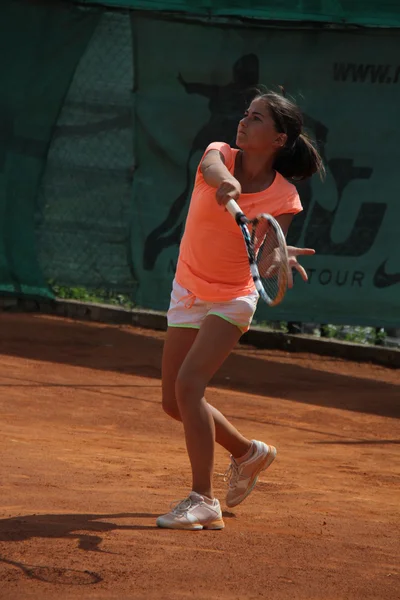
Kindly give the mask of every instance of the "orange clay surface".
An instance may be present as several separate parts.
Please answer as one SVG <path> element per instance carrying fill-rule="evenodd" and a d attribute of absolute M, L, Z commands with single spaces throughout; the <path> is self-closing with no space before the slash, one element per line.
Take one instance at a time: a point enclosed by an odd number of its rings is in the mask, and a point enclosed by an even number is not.
<path fill-rule="evenodd" d="M 272 600 L 396 600 L 400 594 L 400 371 L 311 355 L 257 350 L 239 345 L 208 389 L 208 398 L 246 435 L 277 446 L 278 458 L 262 476 L 254 491 L 242 505 L 224 512 L 224 531 L 185 532 L 156 529 L 154 519 L 189 492 L 190 474 L 181 425 L 169 419 L 161 410 L 160 363 L 164 334 L 122 326 L 82 323 L 50 316 L 1 314 L 0 319 L 0 387 L 1 423 L 0 454 L 0 599 L 63 599 L 224 600 L 265 599 Z M 228 455 L 218 446 L 216 456 L 215 490 L 223 503 L 226 486 L 221 475 L 228 467 Z"/>

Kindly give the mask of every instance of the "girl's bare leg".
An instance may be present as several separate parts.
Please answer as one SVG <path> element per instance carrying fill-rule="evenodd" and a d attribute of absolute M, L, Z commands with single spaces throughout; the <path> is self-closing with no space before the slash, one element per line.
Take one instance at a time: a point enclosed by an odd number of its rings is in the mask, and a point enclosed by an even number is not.
<path fill-rule="evenodd" d="M 221 421 L 218 414 L 214 413 L 216 418 L 215 422 L 213 412 L 204 397 L 205 388 L 212 377 L 222 364 L 235 346 L 241 335 L 240 331 L 237 327 L 215 315 L 210 315 L 204 321 L 189 349 L 177 374 L 175 385 L 175 396 L 180 415 L 184 427 L 187 448 L 192 468 L 193 483 L 192 490 L 213 499 L 212 480 L 214 457 L 214 449 L 216 433 L 216 421 L 220 423 L 220 437 L 229 443 L 229 436 L 230 425 L 225 418 Z M 244 453 L 250 448 L 250 442 L 246 440 L 243 447 Z M 165 360 L 162 366 L 165 370 Z M 229 429 L 226 425 L 225 421 L 229 424 Z"/>

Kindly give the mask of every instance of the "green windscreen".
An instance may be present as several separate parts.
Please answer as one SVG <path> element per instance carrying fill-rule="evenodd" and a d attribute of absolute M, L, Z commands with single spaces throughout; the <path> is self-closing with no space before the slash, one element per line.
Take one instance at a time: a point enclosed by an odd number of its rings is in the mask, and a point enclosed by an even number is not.
<path fill-rule="evenodd" d="M 47 0 L 3 0 L 0 24 L 0 292 L 50 296 L 62 286 L 127 296 L 140 307 L 166 310 L 196 168 L 206 146 L 215 139 L 234 144 L 236 128 L 249 96 L 249 88 L 265 85 L 275 89 L 281 84 L 303 109 L 307 129 L 317 140 L 328 172 L 324 183 L 316 177 L 298 187 L 305 211 L 296 217 L 289 233 L 290 244 L 315 248 L 316 255 L 303 260 L 310 277 L 308 285 L 298 279 L 280 307 L 258 309 L 258 319 L 332 323 L 398 326 L 400 270 L 398 235 L 400 204 L 398 200 L 398 114 L 400 103 L 400 32 L 395 29 L 332 29 L 297 26 L 266 26 L 258 21 L 250 24 L 229 20 L 185 20 L 180 16 L 111 9 Z M 347 2 L 312 3 L 337 9 Z M 276 10 L 290 4 L 275 1 Z M 296 8 L 313 4 L 295 2 Z"/>
<path fill-rule="evenodd" d="M 5 292 L 49 295 L 53 295 L 43 276 L 39 262 L 34 226 L 34 216 L 37 209 L 38 192 L 53 131 L 76 68 L 90 38 L 97 19 L 95 11 L 83 12 L 74 7 L 59 3 L 37 3 L 6 0 L 2 2 L 0 24 L 0 187 L 0 289 Z"/>
<path fill-rule="evenodd" d="M 243 18 L 282 21 L 301 21 L 334 23 L 339 25 L 348 24 L 379 27 L 400 27 L 400 5 L 398 0 L 185 0 L 106 0 L 100 4 L 116 7 L 122 7 L 140 10 L 172 12 L 173 11 L 197 15 L 220 17 L 238 17 Z M 85 4 L 99 4 L 98 0 L 79 0 Z"/>

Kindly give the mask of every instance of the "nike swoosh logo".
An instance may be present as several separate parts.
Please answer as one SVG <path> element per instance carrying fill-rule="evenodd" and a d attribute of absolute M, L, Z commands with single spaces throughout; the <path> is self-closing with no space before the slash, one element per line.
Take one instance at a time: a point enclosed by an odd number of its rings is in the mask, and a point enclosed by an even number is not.
<path fill-rule="evenodd" d="M 380 288 L 384 288 L 400 283 L 400 273 L 390 274 L 386 272 L 386 267 L 387 259 L 379 266 L 374 276 L 373 283 L 375 287 Z"/>

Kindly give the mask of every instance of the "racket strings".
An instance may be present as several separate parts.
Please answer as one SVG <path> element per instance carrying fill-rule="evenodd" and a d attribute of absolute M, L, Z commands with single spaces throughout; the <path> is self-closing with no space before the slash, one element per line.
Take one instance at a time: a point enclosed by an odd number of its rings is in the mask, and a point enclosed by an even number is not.
<path fill-rule="evenodd" d="M 288 266 L 284 238 L 283 241 L 273 226 L 267 219 L 260 219 L 253 222 L 252 239 L 256 254 L 256 259 L 260 280 L 263 287 L 271 302 L 271 303 L 278 303 L 286 291 L 288 276 Z"/>

